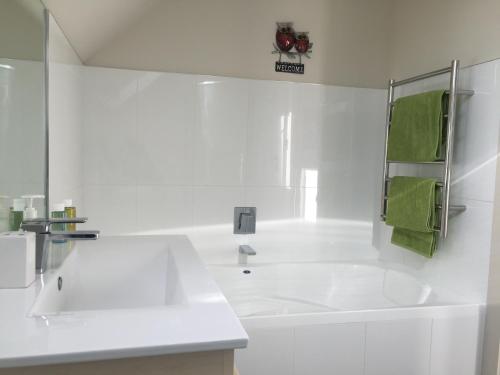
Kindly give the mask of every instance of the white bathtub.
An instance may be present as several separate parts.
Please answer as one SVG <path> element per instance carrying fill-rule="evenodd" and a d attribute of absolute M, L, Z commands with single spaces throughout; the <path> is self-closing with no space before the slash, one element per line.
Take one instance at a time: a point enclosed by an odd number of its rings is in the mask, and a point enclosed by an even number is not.
<path fill-rule="evenodd" d="M 237 351 L 236 362 L 241 375 L 305 375 L 316 374 L 365 375 L 476 375 L 479 370 L 480 335 L 482 324 L 482 306 L 453 303 L 451 297 L 442 291 L 438 292 L 429 285 L 411 275 L 410 271 L 395 265 L 388 265 L 376 260 L 358 262 L 326 262 L 272 263 L 241 266 L 228 264 L 210 265 L 209 269 L 242 322 L 250 338 L 248 349 Z"/>
<path fill-rule="evenodd" d="M 371 224 L 333 220 L 324 220 L 313 223 L 293 221 L 258 222 L 257 234 L 249 241 L 258 254 L 248 258 L 248 266 L 238 266 L 238 239 L 232 235 L 232 225 L 182 229 L 188 235 L 240 319 L 250 338 L 248 348 L 236 352 L 236 362 L 242 375 L 473 375 L 478 374 L 483 308 L 476 304 L 466 304 L 458 297 L 416 276 L 426 273 L 397 264 L 388 264 L 378 260 L 380 253 L 371 246 L 372 237 Z M 163 230 L 147 234 L 166 234 Z"/>
<path fill-rule="evenodd" d="M 413 306 L 435 303 L 439 299 L 431 287 L 405 272 L 382 266 L 376 262 L 356 263 L 346 263 L 326 262 L 324 263 L 295 263 L 267 264 L 251 266 L 210 266 L 212 273 L 239 317 L 265 316 L 290 314 L 361 310 Z"/>

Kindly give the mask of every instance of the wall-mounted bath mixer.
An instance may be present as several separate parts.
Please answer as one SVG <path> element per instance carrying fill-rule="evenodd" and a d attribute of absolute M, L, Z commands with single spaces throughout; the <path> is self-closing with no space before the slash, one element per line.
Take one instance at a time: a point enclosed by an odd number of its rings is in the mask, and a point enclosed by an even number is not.
<path fill-rule="evenodd" d="M 244 235 L 255 234 L 256 230 L 256 207 L 234 207 L 233 234 L 238 235 Z M 250 246 L 246 243 L 247 239 L 244 240 L 245 244 L 240 243 L 238 249 L 238 262 L 241 266 L 247 264 L 248 256 L 252 256 L 256 255 L 256 251 Z"/>
<path fill-rule="evenodd" d="M 256 207 L 235 207 L 234 211 L 233 234 L 254 234 L 256 230 Z"/>

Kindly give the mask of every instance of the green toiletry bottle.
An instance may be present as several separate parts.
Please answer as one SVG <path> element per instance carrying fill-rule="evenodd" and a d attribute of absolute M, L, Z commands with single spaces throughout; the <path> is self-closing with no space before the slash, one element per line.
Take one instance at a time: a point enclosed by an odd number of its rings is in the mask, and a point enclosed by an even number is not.
<path fill-rule="evenodd" d="M 17 198 L 13 200 L 13 205 L 10 210 L 9 217 L 9 230 L 12 231 L 17 231 L 19 230 L 23 220 L 24 214 L 25 204 L 25 200 L 20 198 Z"/>
<path fill-rule="evenodd" d="M 72 199 L 66 199 L 65 201 L 64 199 L 65 212 L 66 218 L 76 218 L 76 208 L 73 204 Z M 70 223 L 66 224 L 66 230 L 69 231 L 75 231 L 76 229 L 76 224 L 74 223 Z"/>
<path fill-rule="evenodd" d="M 10 198 L 7 196 L 1 196 L 0 194 L 0 233 L 8 231 L 10 226 L 9 225 L 9 215 L 10 217 L 9 207 L 7 201 Z"/>
<path fill-rule="evenodd" d="M 64 218 L 66 217 L 64 204 L 60 204 L 54 204 L 52 208 L 51 217 L 54 218 Z M 64 231 L 65 229 L 65 224 L 63 223 L 56 223 L 51 225 L 52 232 L 53 231 Z M 52 240 L 53 243 L 64 243 L 67 241 L 65 240 Z"/>

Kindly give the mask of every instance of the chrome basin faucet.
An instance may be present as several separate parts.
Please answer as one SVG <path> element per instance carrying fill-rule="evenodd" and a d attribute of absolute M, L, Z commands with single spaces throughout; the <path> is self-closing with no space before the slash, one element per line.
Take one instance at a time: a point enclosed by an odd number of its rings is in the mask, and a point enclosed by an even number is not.
<path fill-rule="evenodd" d="M 83 231 L 52 231 L 50 227 L 54 224 L 73 224 L 84 223 L 89 219 L 85 218 L 51 218 L 49 219 L 26 219 L 22 222 L 21 227 L 23 230 L 36 233 L 36 269 L 38 273 L 45 273 L 48 257 L 48 245 L 51 240 L 97 240 L 100 232 L 95 230 Z"/>

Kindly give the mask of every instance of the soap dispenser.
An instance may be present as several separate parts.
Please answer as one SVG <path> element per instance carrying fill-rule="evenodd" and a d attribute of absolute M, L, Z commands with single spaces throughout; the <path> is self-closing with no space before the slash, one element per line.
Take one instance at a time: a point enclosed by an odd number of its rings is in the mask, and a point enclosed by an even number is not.
<path fill-rule="evenodd" d="M 25 206 L 26 206 L 24 210 L 24 219 L 34 219 L 38 217 L 38 214 L 36 209 L 33 205 L 35 199 L 43 199 L 46 197 L 43 195 L 23 195 L 21 198 L 25 199 Z"/>
<path fill-rule="evenodd" d="M 0 195 L 0 233 L 5 232 L 9 230 L 9 207 L 7 201 L 9 198 L 8 196 L 4 196 Z"/>

